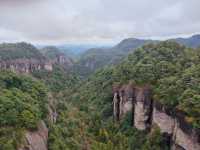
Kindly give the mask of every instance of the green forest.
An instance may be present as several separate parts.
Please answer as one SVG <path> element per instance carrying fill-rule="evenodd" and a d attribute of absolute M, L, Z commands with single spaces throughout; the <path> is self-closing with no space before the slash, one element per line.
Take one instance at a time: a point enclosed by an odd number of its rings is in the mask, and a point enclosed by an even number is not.
<path fill-rule="evenodd" d="M 79 82 L 74 88 L 63 91 L 62 100 L 58 106 L 59 114 L 58 124 L 53 125 L 52 130 L 50 133 L 50 143 L 49 148 L 53 150 L 62 149 L 87 149 L 87 145 L 94 149 L 117 150 L 122 149 L 145 150 L 149 150 L 153 149 L 158 150 L 168 149 L 170 148 L 163 144 L 163 140 L 158 129 L 149 134 L 138 131 L 131 126 L 131 117 L 127 116 L 122 123 L 118 124 L 113 123 L 112 114 L 112 85 L 116 83 L 127 83 L 131 81 L 138 85 L 149 84 L 153 89 L 153 96 L 155 100 L 165 105 L 173 110 L 178 109 L 186 113 L 185 120 L 195 128 L 200 128 L 200 122 L 199 118 L 200 112 L 199 85 L 200 73 L 199 68 L 200 56 L 199 49 L 195 49 L 187 48 L 171 41 L 167 41 L 156 44 L 148 44 L 136 50 L 126 58 L 119 65 L 106 67 L 97 71 L 88 78 L 87 80 Z"/>
<path fill-rule="evenodd" d="M 20 145 L 23 140 L 24 133 L 25 129 L 36 130 L 38 121 L 46 118 L 47 112 L 47 95 L 48 89 L 39 81 L 32 78 L 28 76 L 23 75 L 19 75 L 6 71 L 1 71 L 0 74 L 0 89 L 1 87 L 0 96 L 0 149 L 5 150 L 14 150 Z"/>
<path fill-rule="evenodd" d="M 171 41 L 166 41 L 152 44 L 147 44 L 135 50 L 119 63 L 105 66 L 83 79 L 75 68 L 68 73 L 60 66 L 54 66 L 53 72 L 41 71 L 35 72 L 31 75 L 21 75 L 5 71 L 0 72 L 0 132 L 0 141 L 1 149 L 6 150 L 15 150 L 22 141 L 25 129 L 36 130 L 37 122 L 42 119 L 48 124 L 49 132 L 48 146 L 49 150 L 127 150 L 169 150 L 169 146 L 165 144 L 159 128 L 156 127 L 149 133 L 145 131 L 139 131 L 132 127 L 132 121 L 129 112 L 126 116 L 120 123 L 113 122 L 112 109 L 112 86 L 115 84 L 125 84 L 131 82 L 137 85 L 149 85 L 153 90 L 153 99 L 159 102 L 174 111 L 179 110 L 185 113 L 185 120 L 196 129 L 200 129 L 200 83 L 200 49 L 194 49 L 183 46 Z M 58 118 L 56 124 L 49 124 L 46 119 L 47 113 L 48 93 L 52 93 L 56 102 L 56 109 L 58 113 Z"/>

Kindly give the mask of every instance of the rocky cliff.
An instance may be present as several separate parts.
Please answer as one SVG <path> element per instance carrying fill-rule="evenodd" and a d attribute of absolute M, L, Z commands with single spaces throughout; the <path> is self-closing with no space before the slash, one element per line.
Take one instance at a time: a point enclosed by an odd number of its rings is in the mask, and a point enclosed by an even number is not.
<path fill-rule="evenodd" d="M 52 46 L 49 46 L 45 47 L 40 50 L 42 54 L 54 64 L 57 64 L 62 65 L 69 68 L 70 67 L 74 64 L 73 63 L 72 59 L 65 55 L 64 53 L 60 52 L 60 50 L 56 47 Z"/>
<path fill-rule="evenodd" d="M 25 140 L 24 138 L 25 142 L 24 143 L 18 150 L 45 150 L 49 149 L 47 147 L 48 134 L 48 130 L 44 122 L 42 121 L 41 120 L 38 124 L 38 129 L 35 131 L 27 131 L 25 135 Z"/>
<path fill-rule="evenodd" d="M 6 43 L 0 44 L 0 69 L 9 69 L 16 72 L 23 73 L 29 73 L 38 70 L 44 69 L 50 71 L 52 70 L 52 62 L 45 57 L 37 48 L 30 44 L 22 42 L 23 43 Z"/>
<path fill-rule="evenodd" d="M 200 150 L 200 131 L 193 128 L 190 124 L 185 121 L 184 113 L 178 110 L 172 110 L 166 107 L 158 102 L 153 100 L 151 95 L 151 88 L 147 86 L 139 87 L 132 84 L 127 84 L 129 85 L 115 86 L 113 88 L 113 115 L 115 120 L 119 121 L 123 119 L 127 112 L 132 111 L 132 118 L 134 127 L 140 130 L 145 130 L 150 131 L 155 126 L 159 127 L 162 134 L 166 140 L 166 144 L 168 144 L 172 150 Z"/>
<path fill-rule="evenodd" d="M 33 131 L 28 130 L 25 132 L 25 136 L 24 141 L 18 150 L 48 150 L 48 144 L 47 146 L 48 138 L 48 129 L 44 121 L 40 120 L 42 121 L 39 121 L 37 126 L 37 130 Z M 57 118 L 57 114 L 55 100 L 50 92 L 49 94 L 48 92 L 48 102 L 49 100 L 48 107 L 48 112 L 47 119 L 49 124 L 53 124 L 56 123 Z"/>
<path fill-rule="evenodd" d="M 0 69 L 4 70 L 5 69 L 9 69 L 9 70 L 21 73 L 28 73 L 39 70 L 44 69 L 50 71 L 52 71 L 53 67 L 52 63 L 50 61 L 34 59 L 21 58 L 21 59 L 5 60 L 0 60 Z"/>

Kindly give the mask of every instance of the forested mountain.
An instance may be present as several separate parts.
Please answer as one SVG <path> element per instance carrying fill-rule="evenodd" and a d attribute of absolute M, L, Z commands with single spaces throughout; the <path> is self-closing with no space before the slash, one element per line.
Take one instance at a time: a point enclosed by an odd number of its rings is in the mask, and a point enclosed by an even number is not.
<path fill-rule="evenodd" d="M 49 46 L 45 47 L 41 49 L 40 50 L 46 58 L 50 60 L 52 63 L 62 65 L 67 69 L 69 69 L 72 65 L 73 67 L 73 63 L 74 63 L 72 59 L 62 52 L 61 51 L 61 50 L 56 47 L 52 46 Z"/>
<path fill-rule="evenodd" d="M 19 148 L 23 142 L 24 144 L 25 136 L 25 132 L 28 130 L 37 130 L 37 125 L 41 119 L 45 119 L 47 115 L 47 108 L 46 106 L 48 102 L 47 93 L 47 89 L 44 84 L 37 80 L 30 77 L 31 76 L 19 75 L 13 73 L 5 71 L 0 71 L 0 89 L 1 87 L 0 94 L 0 150 L 15 150 Z"/>
<path fill-rule="evenodd" d="M 41 49 L 40 50 L 41 54 L 42 52 L 44 56 L 45 55 L 47 58 L 51 59 L 54 59 L 58 56 L 56 55 L 60 55 L 61 54 L 60 50 L 56 47 L 52 46 L 49 46 L 45 47 Z"/>
<path fill-rule="evenodd" d="M 29 58 L 40 59 L 44 59 L 43 55 L 41 54 L 37 48 L 30 44 L 23 42 L 19 43 L 6 43 L 0 44 L 0 60 L 10 60 L 22 58 L 26 58 L 31 59 Z"/>
<path fill-rule="evenodd" d="M 28 149 L 32 150 L 31 146 L 39 147 L 43 150 L 79 150 L 83 149 L 88 150 L 126 150 L 169 150 L 173 146 L 190 150 L 198 150 L 200 145 L 198 141 L 200 126 L 200 101 L 199 97 L 200 67 L 200 48 L 189 48 L 172 41 L 167 41 L 161 42 L 148 40 L 139 42 L 135 39 L 130 39 L 122 42 L 118 45 L 111 49 L 105 49 L 91 50 L 91 55 L 94 55 L 90 61 L 99 61 L 91 68 L 95 70 L 99 68 L 96 72 L 85 70 L 74 65 L 72 70 L 66 70 L 62 64 L 56 63 L 50 72 L 44 69 L 36 70 L 28 75 L 17 74 L 7 71 L 0 71 L 0 86 L 2 90 L 0 93 L 0 122 L 1 126 L 0 131 L 0 149 L 7 150 L 24 150 Z M 137 99 L 145 102 L 144 107 L 135 106 L 134 109 L 147 108 L 148 104 L 151 108 L 148 112 L 136 114 L 141 117 L 147 114 L 155 115 L 155 106 L 161 111 L 158 122 L 154 122 L 154 116 L 148 122 L 148 130 L 140 130 L 134 123 L 133 111 L 129 111 L 128 106 L 124 107 L 125 111 L 119 122 L 113 122 L 115 93 L 117 90 L 118 95 L 117 99 L 121 99 L 125 100 L 124 105 L 134 97 L 129 90 L 133 89 L 139 90 Z M 178 122 L 176 132 L 167 132 L 163 132 L 163 128 L 168 129 L 169 122 L 163 127 L 164 117 L 169 115 L 176 120 L 172 122 Z M 55 48 L 49 47 L 43 51 L 42 57 L 46 56 L 46 59 L 53 59 L 61 53 Z M 152 92 L 151 97 L 147 97 L 151 94 L 140 91 L 142 87 L 148 87 Z M 48 131 L 43 125 L 42 130 L 38 123 L 43 120 L 48 127 Z M 82 71 L 86 71 L 87 79 L 80 80 L 82 75 Z M 83 57 L 87 63 L 88 57 L 86 52 Z M 181 120 L 175 119 L 179 114 L 181 112 Z M 41 139 L 36 138 L 42 136 L 42 144 L 40 143 Z M 146 99 L 154 101 L 150 104 Z M 128 47 L 135 47 L 134 51 Z M 107 61 L 113 65 L 108 66 Z M 49 115 L 52 121 L 49 122 Z M 130 43 L 132 40 L 136 43 Z M 117 110 L 121 111 L 121 107 Z M 187 149 L 188 145 L 191 149 Z"/>
<path fill-rule="evenodd" d="M 128 39 L 122 40 L 120 43 L 115 46 L 111 48 L 103 48 L 105 49 L 100 48 L 96 48 L 90 49 L 84 53 L 83 54 L 80 58 L 75 68 L 76 71 L 80 71 L 78 72 L 84 77 L 95 71 L 95 70 L 107 65 L 117 64 L 118 63 L 130 53 L 134 51 L 135 49 L 140 47 L 148 43 L 156 43 L 160 41 L 156 40 L 148 40 L 132 38 L 130 38 Z M 189 38 L 185 38 L 169 39 L 170 40 L 178 42 L 180 44 L 184 45 L 188 47 L 196 48 L 200 46 L 200 37 L 199 35 L 195 35 Z"/>
<path fill-rule="evenodd" d="M 98 71 L 73 89 L 64 92 L 63 101 L 58 109 L 60 110 L 59 124 L 55 125 L 50 135 L 50 150 L 62 148 L 67 149 L 80 149 L 84 148 L 89 149 L 101 149 L 112 150 L 135 149 L 141 150 L 164 149 L 169 149 L 170 145 L 165 143 L 165 139 L 162 135 L 160 130 L 156 128 L 149 133 L 138 131 L 131 127 L 132 123 L 131 112 L 127 114 L 120 124 L 113 124 L 112 111 L 113 111 L 112 104 L 112 88 L 116 83 L 117 85 L 131 83 L 138 86 L 147 85 L 153 89 L 153 99 L 158 102 L 167 107 L 171 112 L 176 114 L 176 110 L 182 111 L 185 114 L 182 123 L 190 124 L 195 130 L 200 128 L 199 112 L 200 106 L 198 82 L 200 78 L 199 73 L 199 67 L 200 57 L 199 49 L 193 49 L 185 47 L 173 42 L 168 41 L 155 44 L 148 44 L 136 50 L 131 54 L 121 63 L 113 67 L 107 67 Z M 64 141 L 66 138 L 65 142 L 60 143 L 59 141 Z M 196 150 L 199 148 L 191 148 Z"/>
<path fill-rule="evenodd" d="M 174 39 L 175 41 L 186 46 L 194 48 L 200 47 L 200 35 L 198 34 L 194 35 L 192 37 L 186 38 L 180 38 Z"/>
<path fill-rule="evenodd" d="M 130 39 L 126 39 L 120 42 L 120 43 L 113 47 L 108 49 L 104 48 L 97 48 L 90 49 L 84 53 L 83 54 L 77 63 L 75 67 L 75 70 L 78 71 L 81 76 L 86 77 L 97 69 L 101 68 L 106 65 L 109 65 L 116 64 L 126 56 L 132 51 L 137 48 L 145 44 L 146 43 L 150 42 L 150 40 L 142 40 L 131 38 Z"/>

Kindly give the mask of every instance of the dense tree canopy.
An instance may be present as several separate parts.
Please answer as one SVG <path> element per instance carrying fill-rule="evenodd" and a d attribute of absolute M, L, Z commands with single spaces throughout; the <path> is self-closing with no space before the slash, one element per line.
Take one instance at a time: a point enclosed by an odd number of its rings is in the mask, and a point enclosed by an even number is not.
<path fill-rule="evenodd" d="M 32 58 L 39 59 L 44 59 L 43 55 L 41 54 L 37 48 L 30 44 L 24 43 L 26 42 L 23 42 L 19 43 L 14 43 L 16 44 L 10 43 L 6 43 L 0 44 L 0 60 L 10 60 L 22 58 L 28 58 L 28 59 Z"/>
<path fill-rule="evenodd" d="M 47 90 L 44 85 L 40 82 L 34 79 L 27 76 L 19 75 L 10 72 L 4 71 L 0 71 L 0 89 L 1 87 L 0 96 L 0 127 L 1 125 L 0 132 L 0 149 L 8 149 L 10 150 L 16 148 L 21 139 L 23 135 L 23 129 L 30 129 L 32 130 L 37 128 L 38 121 L 45 117 L 47 112 Z M 11 147 L 10 148 L 5 147 Z"/>

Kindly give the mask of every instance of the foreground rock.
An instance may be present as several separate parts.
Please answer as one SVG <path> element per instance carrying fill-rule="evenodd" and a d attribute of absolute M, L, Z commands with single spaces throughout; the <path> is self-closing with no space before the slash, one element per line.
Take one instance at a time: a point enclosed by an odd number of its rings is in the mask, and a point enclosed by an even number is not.
<path fill-rule="evenodd" d="M 115 120 L 119 121 L 123 119 L 127 112 L 132 112 L 132 118 L 134 127 L 140 130 L 151 130 L 154 126 L 158 126 L 161 132 L 166 140 L 166 144 L 169 145 L 172 150 L 200 150 L 200 131 L 194 128 L 189 124 L 185 121 L 184 117 L 185 117 L 183 112 L 177 110 L 174 112 L 168 108 L 167 108 L 158 102 L 152 100 L 151 91 L 150 87 L 146 86 L 141 87 L 135 86 L 132 83 L 127 85 L 119 86 L 113 86 L 113 115 Z"/>
<path fill-rule="evenodd" d="M 27 131 L 25 135 L 25 143 L 17 150 L 48 150 L 47 144 L 48 136 L 48 130 L 44 122 L 42 121 L 41 120 L 38 124 L 38 128 L 37 131 Z"/>

